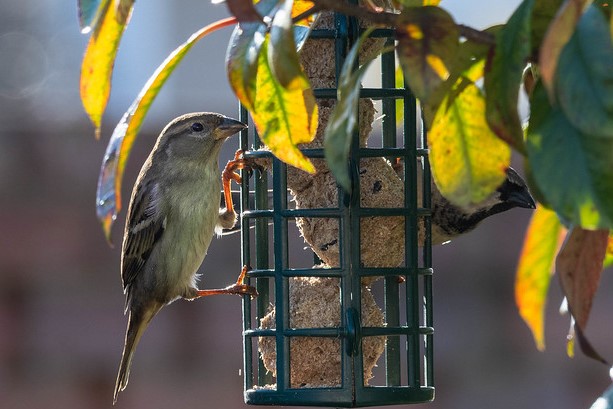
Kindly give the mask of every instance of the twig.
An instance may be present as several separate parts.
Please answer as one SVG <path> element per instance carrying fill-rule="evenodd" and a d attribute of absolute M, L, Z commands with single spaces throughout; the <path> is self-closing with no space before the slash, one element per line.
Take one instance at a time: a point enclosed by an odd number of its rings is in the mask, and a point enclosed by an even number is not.
<path fill-rule="evenodd" d="M 342 0 L 313 0 L 314 4 L 322 9 L 336 11 L 349 16 L 366 19 L 374 23 L 389 26 L 394 26 L 399 23 L 398 14 L 386 12 L 374 12 L 362 7 L 350 4 Z"/>
<path fill-rule="evenodd" d="M 457 24 L 460 34 L 468 40 L 488 45 L 496 45 L 496 40 L 495 36 L 490 33 L 478 30 L 468 26 L 460 24 Z"/>
<path fill-rule="evenodd" d="M 342 0 L 313 0 L 316 8 L 335 11 L 349 16 L 366 19 L 373 23 L 388 26 L 397 27 L 402 24 L 402 18 L 400 14 L 385 12 L 374 12 L 362 7 L 350 4 Z M 494 35 L 461 24 L 457 24 L 460 34 L 468 40 L 488 45 L 495 45 L 496 41 Z"/>

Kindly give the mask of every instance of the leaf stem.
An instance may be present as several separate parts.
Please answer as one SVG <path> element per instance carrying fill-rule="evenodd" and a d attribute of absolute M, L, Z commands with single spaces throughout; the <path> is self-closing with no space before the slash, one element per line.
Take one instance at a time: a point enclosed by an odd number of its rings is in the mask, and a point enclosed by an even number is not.
<path fill-rule="evenodd" d="M 215 31 L 219 29 L 239 23 L 239 21 L 237 17 L 231 16 L 233 17 L 230 17 L 224 18 L 210 24 L 203 29 L 204 30 L 208 33 Z"/>

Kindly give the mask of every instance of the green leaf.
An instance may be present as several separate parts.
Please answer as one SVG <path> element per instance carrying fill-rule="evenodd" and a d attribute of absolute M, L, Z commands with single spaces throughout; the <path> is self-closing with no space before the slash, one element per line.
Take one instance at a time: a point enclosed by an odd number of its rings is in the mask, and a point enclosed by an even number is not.
<path fill-rule="evenodd" d="M 254 101 L 251 114 L 261 139 L 268 146 L 275 156 L 286 163 L 311 173 L 315 171 L 313 164 L 298 150 L 297 144 L 311 142 L 315 136 L 318 122 L 318 113 L 314 96 L 309 83 L 303 72 L 295 79 L 291 89 L 285 89 L 277 81 L 270 66 L 268 56 L 269 37 L 267 37 L 261 47 L 258 63 Z"/>
<path fill-rule="evenodd" d="M 492 130 L 501 138 L 520 152 L 525 154 L 525 148 L 522 128 L 518 111 L 518 104 L 519 90 L 524 70 L 531 50 L 530 37 L 530 25 L 534 0 L 524 0 L 498 34 L 493 58 L 488 60 L 485 71 L 486 115 L 487 121 Z"/>
<path fill-rule="evenodd" d="M 230 39 L 226 56 L 226 68 L 229 82 L 235 94 L 242 104 L 251 112 L 255 102 L 255 78 L 256 78 L 259 56 L 268 28 L 265 24 L 258 22 L 242 22 L 235 29 Z M 261 0 L 255 6 L 257 11 L 263 16 L 271 16 L 278 5 L 279 0 Z"/>
<path fill-rule="evenodd" d="M 80 89 L 81 100 L 85 110 L 96 129 L 96 137 L 99 137 L 101 122 L 109 98 L 111 87 L 111 79 L 116 55 L 120 41 L 132 11 L 133 1 L 128 4 L 121 4 L 116 8 L 114 2 L 108 2 L 104 15 L 90 38 L 81 66 Z"/>
<path fill-rule="evenodd" d="M 537 348 L 541 351 L 545 349 L 544 328 L 544 317 L 547 294 L 552 273 L 555 257 L 560 246 L 564 231 L 555 212 L 538 205 L 532 217 L 526 233 L 516 273 L 515 290 L 515 299 L 520 315 L 532 332 Z"/>
<path fill-rule="evenodd" d="M 431 167 L 436 184 L 444 197 L 460 207 L 467 207 L 481 202 L 493 193 L 505 180 L 507 169 L 510 163 L 510 148 L 491 131 L 485 120 L 485 100 L 480 90 L 473 84 L 460 79 L 456 85 L 463 88 L 453 99 L 446 98 L 436 113 L 429 135 Z"/>
<path fill-rule="evenodd" d="M 415 96 L 423 102 L 428 100 L 430 96 L 449 76 L 449 68 L 452 63 L 459 46 L 459 31 L 451 16 L 441 8 L 434 6 L 404 8 L 401 14 L 401 22 L 398 26 L 396 33 L 398 41 L 398 55 L 400 63 L 408 83 Z"/>
<path fill-rule="evenodd" d="M 583 133 L 573 126 L 559 108 L 551 106 L 543 86 L 540 81 L 535 88 L 531 103 L 531 115 L 527 138 L 527 150 L 534 178 L 548 202 L 559 215 L 571 223 L 588 229 L 609 228 L 613 227 L 613 146 L 613 139 Z"/>
<path fill-rule="evenodd" d="M 285 0 L 275 14 L 270 31 L 270 44 L 268 48 L 268 58 L 271 69 L 278 83 L 285 89 L 290 90 L 304 87 L 304 81 L 305 77 L 300 63 L 294 38 L 292 19 L 292 14 L 293 0 Z"/>
<path fill-rule="evenodd" d="M 551 210 L 552 208 L 544 194 L 541 191 L 535 179 L 533 174 L 531 165 L 528 157 L 524 157 L 524 172 L 525 180 L 529 188 L 530 193 L 539 205 L 543 206 Z"/>
<path fill-rule="evenodd" d="M 209 34 L 219 29 L 236 23 L 236 19 L 232 17 L 211 24 L 194 33 L 187 41 L 173 51 L 156 70 L 147 82 L 115 128 L 106 150 L 98 181 L 96 201 L 97 215 L 102 224 L 106 238 L 110 242 L 111 227 L 121 207 L 121 186 L 124 170 L 135 139 L 151 104 L 170 75 L 194 44 Z"/>
<path fill-rule="evenodd" d="M 578 23 L 574 34 L 561 52 L 558 67 L 555 78 L 555 89 L 558 101 L 565 115 L 574 127 L 585 133 L 609 138 L 613 138 L 613 47 L 607 21 L 602 12 L 594 5 L 588 7 Z"/>
<path fill-rule="evenodd" d="M 367 60 L 357 70 L 355 69 L 360 48 L 365 39 L 372 33 L 373 29 L 367 29 L 360 37 L 350 50 L 344 62 L 341 73 L 339 86 L 337 92 L 337 102 L 332 112 L 325 131 L 324 150 L 327 163 L 338 183 L 349 193 L 352 189 L 350 176 L 347 168 L 351 144 L 358 119 L 358 111 L 360 91 L 360 83 L 369 65 L 377 55 L 373 55 Z"/>
<path fill-rule="evenodd" d="M 96 27 L 99 20 L 104 13 L 109 2 L 109 0 L 78 0 L 78 14 L 81 33 L 86 34 Z"/>

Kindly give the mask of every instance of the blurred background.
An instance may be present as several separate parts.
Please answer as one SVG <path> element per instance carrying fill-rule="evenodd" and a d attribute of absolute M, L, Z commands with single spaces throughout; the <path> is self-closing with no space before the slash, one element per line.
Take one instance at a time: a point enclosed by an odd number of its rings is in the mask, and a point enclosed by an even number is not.
<path fill-rule="evenodd" d="M 0 0 L 0 305 L 0 408 L 111 408 L 113 388 L 125 331 L 124 302 L 119 274 L 120 245 L 108 248 L 95 216 L 94 199 L 99 166 L 112 129 L 157 65 L 195 30 L 228 14 L 224 5 L 213 6 L 207 1 L 185 0 L 177 2 L 158 0 L 138 1 L 119 50 L 109 108 L 105 116 L 101 142 L 94 140 L 93 130 L 82 109 L 78 93 L 79 64 L 88 39 L 78 28 L 76 1 L 27 0 L 19 1 Z M 606 368 L 578 354 L 574 360 L 565 356 L 565 338 L 569 320 L 556 314 L 561 298 L 557 279 L 552 280 L 547 316 L 547 351 L 538 353 L 528 330 L 516 312 L 513 296 L 515 266 L 530 212 L 520 208 L 486 221 L 476 231 L 434 250 L 435 356 L 436 399 L 428 408 L 587 408 L 609 384 Z M 244 408 L 242 397 L 241 303 L 237 297 L 213 297 L 192 303 L 180 301 L 163 310 L 149 328 L 137 351 L 128 389 L 120 395 L 116 408 Z M 164 124 L 184 112 L 209 110 L 237 116 L 237 106 L 225 77 L 224 56 L 231 29 L 226 29 L 200 41 L 174 73 L 151 108 L 128 165 L 124 189 L 127 197 L 137 172 Z M 230 235 L 213 242 L 201 271 L 206 273 L 203 288 L 228 285 L 240 271 L 239 235 Z M 482 28 L 505 21 L 520 1 L 444 0 L 442 4 L 459 22 Z M 612 357 L 613 278 L 604 272 L 587 333 L 605 356 Z M 125 216 L 122 212 L 115 228 L 113 239 L 119 245 Z M 238 146 L 228 142 L 220 162 L 224 163 Z"/>

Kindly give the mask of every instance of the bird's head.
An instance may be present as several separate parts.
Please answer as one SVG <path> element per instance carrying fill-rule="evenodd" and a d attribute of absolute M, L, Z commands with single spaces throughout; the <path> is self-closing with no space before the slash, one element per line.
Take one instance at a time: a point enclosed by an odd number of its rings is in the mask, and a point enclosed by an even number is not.
<path fill-rule="evenodd" d="M 515 207 L 533 209 L 537 206 L 530 193 L 526 183 L 518 173 L 514 169 L 509 167 L 506 172 L 506 179 L 490 197 L 476 207 L 477 209 L 488 213 L 485 217 L 505 211 Z"/>
<path fill-rule="evenodd" d="M 227 138 L 248 127 L 239 121 L 220 114 L 207 112 L 198 112 L 183 115 L 173 120 L 163 129 L 158 140 L 158 145 L 164 149 L 168 155 L 173 157 L 200 158 L 210 156 L 216 158 L 223 143 Z"/>
<path fill-rule="evenodd" d="M 517 207 L 533 209 L 537 206 L 531 195 L 525 182 L 515 170 L 509 167 L 506 172 L 506 178 L 497 190 L 484 201 L 465 210 L 451 203 L 441 195 L 438 189 L 434 187 L 432 199 L 433 210 L 432 214 L 433 232 L 433 243 L 437 244 L 472 230 L 483 220 L 488 217 L 508 210 Z"/>

